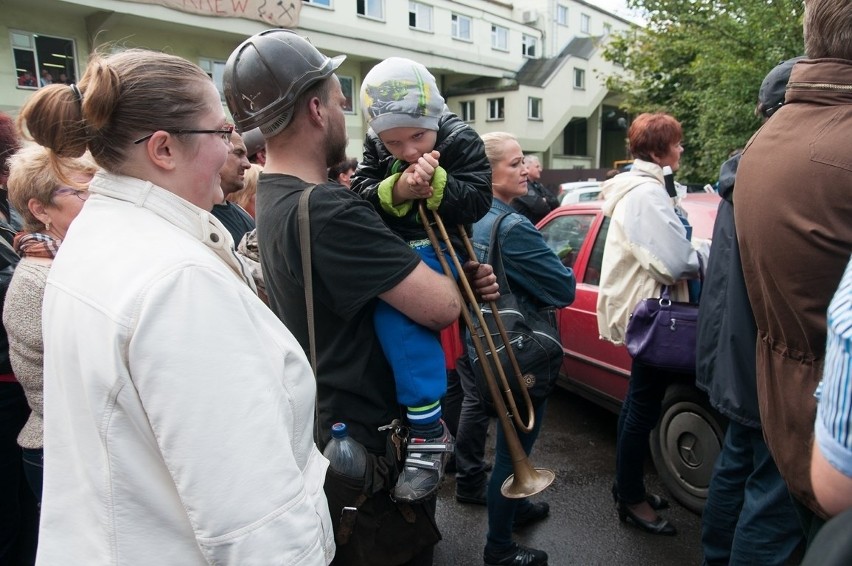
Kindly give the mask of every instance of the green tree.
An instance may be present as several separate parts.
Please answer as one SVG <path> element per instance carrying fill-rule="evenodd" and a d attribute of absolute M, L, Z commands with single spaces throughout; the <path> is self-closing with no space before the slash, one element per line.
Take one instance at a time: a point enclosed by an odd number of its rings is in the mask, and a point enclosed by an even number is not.
<path fill-rule="evenodd" d="M 623 108 L 633 114 L 650 111 L 667 111 L 683 123 L 685 152 L 681 164 L 679 179 L 701 183 L 715 180 L 721 164 L 732 150 L 743 147 L 761 122 L 754 114 L 759 87 L 764 76 L 780 61 L 802 54 L 804 49 L 802 28 L 803 0 L 628 0 L 628 6 L 645 13 L 646 25 L 615 36 L 606 48 L 605 57 L 621 64 L 626 72 L 622 75 L 607 77 L 608 88 L 623 95 Z"/>

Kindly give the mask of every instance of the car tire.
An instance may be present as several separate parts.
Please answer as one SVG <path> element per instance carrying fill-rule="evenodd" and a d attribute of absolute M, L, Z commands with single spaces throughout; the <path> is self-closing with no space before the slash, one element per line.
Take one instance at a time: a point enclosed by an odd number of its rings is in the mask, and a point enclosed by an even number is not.
<path fill-rule="evenodd" d="M 650 441 L 652 458 L 660 479 L 676 500 L 689 510 L 700 514 L 706 501 L 714 464 L 722 448 L 727 423 L 724 418 L 710 406 L 705 395 L 691 384 L 679 383 L 668 387 L 662 405 L 661 416 L 657 426 L 652 432 Z"/>

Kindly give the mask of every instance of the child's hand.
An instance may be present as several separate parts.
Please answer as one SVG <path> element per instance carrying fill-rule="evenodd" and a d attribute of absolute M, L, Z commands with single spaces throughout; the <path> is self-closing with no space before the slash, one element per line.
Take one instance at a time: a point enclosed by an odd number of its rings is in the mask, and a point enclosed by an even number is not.
<path fill-rule="evenodd" d="M 420 157 L 417 162 L 413 164 L 414 170 L 418 183 L 430 184 L 435 171 L 439 164 L 438 160 L 440 156 L 439 152 L 433 150 L 433 151 Z"/>
<path fill-rule="evenodd" d="M 408 166 L 395 184 L 393 189 L 394 205 L 410 200 L 427 199 L 433 195 L 433 190 L 431 186 L 431 181 L 436 169 L 439 165 L 438 160 L 441 154 L 435 150 L 423 155 L 414 163 Z"/>

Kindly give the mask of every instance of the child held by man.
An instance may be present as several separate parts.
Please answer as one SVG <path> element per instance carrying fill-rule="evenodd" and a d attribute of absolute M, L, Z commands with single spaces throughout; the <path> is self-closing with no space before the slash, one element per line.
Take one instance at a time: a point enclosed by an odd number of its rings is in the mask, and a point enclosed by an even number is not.
<path fill-rule="evenodd" d="M 483 216 L 491 207 L 491 171 L 480 136 L 446 107 L 433 75 L 421 64 L 408 59 L 392 57 L 376 65 L 364 78 L 360 93 L 361 105 L 370 127 L 365 139 L 363 160 L 352 178 L 352 189 L 374 205 L 388 226 L 411 246 L 432 269 L 443 272 L 437 253 L 430 243 L 419 212 L 419 201 L 425 201 L 426 208 L 439 214 L 451 235 L 451 241 L 461 261 L 466 259 L 465 249 L 455 231 L 456 224 L 468 226 Z M 453 439 L 442 419 L 441 399 L 446 391 L 445 359 L 437 333 L 417 324 L 384 302 L 379 301 L 374 318 L 376 333 L 394 373 L 399 404 L 405 406 L 409 429 L 409 445 L 403 470 L 392 494 L 399 501 L 416 501 L 432 495 L 440 484 L 445 463 L 453 450 Z M 447 261 L 457 278 L 453 263 L 448 256 Z"/>

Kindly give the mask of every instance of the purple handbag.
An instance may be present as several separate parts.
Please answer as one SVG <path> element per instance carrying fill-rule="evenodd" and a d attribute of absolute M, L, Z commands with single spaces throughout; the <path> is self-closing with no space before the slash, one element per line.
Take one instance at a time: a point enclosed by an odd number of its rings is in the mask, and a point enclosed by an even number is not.
<path fill-rule="evenodd" d="M 698 304 L 670 301 L 670 287 L 664 286 L 660 297 L 644 299 L 637 304 L 631 315 L 626 329 L 625 342 L 628 352 L 635 360 L 647 365 L 678 372 L 694 374 L 696 363 L 696 348 Z"/>

